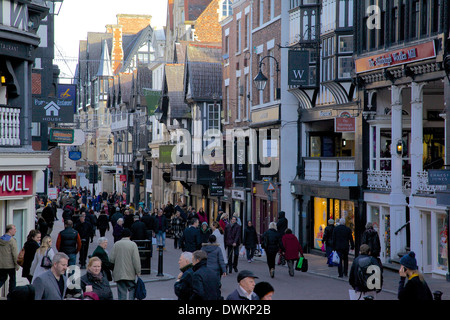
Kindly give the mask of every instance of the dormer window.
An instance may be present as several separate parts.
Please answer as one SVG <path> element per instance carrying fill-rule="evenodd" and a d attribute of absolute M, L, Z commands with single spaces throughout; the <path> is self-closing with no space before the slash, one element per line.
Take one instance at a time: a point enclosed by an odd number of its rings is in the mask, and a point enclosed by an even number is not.
<path fill-rule="evenodd" d="M 232 7 L 231 9 L 232 1 L 230 0 L 224 0 L 222 6 L 222 14 L 224 17 L 232 15 Z"/>

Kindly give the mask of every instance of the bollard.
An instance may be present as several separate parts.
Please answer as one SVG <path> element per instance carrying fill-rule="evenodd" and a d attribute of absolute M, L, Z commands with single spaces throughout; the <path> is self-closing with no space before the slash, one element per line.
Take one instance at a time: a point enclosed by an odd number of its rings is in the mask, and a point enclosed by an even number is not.
<path fill-rule="evenodd" d="M 442 300 L 442 294 L 444 294 L 440 291 L 435 291 L 433 292 L 434 300 Z"/>
<path fill-rule="evenodd" d="M 163 276 L 163 247 L 162 245 L 158 245 L 158 253 L 159 251 L 158 258 L 158 272 L 157 276 Z"/>

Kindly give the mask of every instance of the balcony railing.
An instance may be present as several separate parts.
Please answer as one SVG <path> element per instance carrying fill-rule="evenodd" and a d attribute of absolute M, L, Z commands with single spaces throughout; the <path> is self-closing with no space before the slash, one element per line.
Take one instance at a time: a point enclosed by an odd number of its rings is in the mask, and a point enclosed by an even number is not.
<path fill-rule="evenodd" d="M 20 146 L 20 111 L 21 109 L 17 107 L 13 107 L 2 105 L 0 108 L 0 146 Z"/>
<path fill-rule="evenodd" d="M 435 194 L 436 191 L 440 191 L 448 189 L 446 185 L 429 185 L 428 182 L 428 171 L 421 171 L 423 172 L 418 172 L 417 177 L 418 181 L 417 186 L 417 194 Z"/>
<path fill-rule="evenodd" d="M 304 180 L 320 181 L 335 182 L 339 182 L 339 177 L 340 173 L 349 172 L 353 172 L 355 169 L 355 162 L 354 158 L 304 158 Z"/>

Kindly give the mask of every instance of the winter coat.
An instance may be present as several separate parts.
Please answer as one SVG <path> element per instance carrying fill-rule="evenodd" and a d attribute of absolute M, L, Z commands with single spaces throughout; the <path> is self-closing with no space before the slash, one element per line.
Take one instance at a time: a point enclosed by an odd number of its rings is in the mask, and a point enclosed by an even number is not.
<path fill-rule="evenodd" d="M 230 223 L 228 224 L 227 224 L 224 230 L 224 238 L 225 246 L 232 246 L 234 242 L 235 244 L 236 242 L 236 246 L 239 246 L 241 242 L 241 226 L 237 223 Z"/>
<path fill-rule="evenodd" d="M 256 230 L 254 226 L 247 226 L 244 230 L 243 245 L 244 245 L 246 249 L 255 248 L 256 248 L 258 241 L 257 234 Z"/>
<path fill-rule="evenodd" d="M 100 300 L 113 300 L 113 295 L 110 287 L 109 282 L 105 273 L 100 273 L 101 275 L 100 277 L 96 278 L 91 272 L 87 271 L 80 279 L 80 285 L 83 292 L 86 292 L 86 286 L 92 286 L 92 291 L 96 293 Z"/>
<path fill-rule="evenodd" d="M 364 231 L 363 236 L 362 234 L 361 244 L 367 244 L 370 248 L 370 255 L 374 257 L 378 257 L 380 256 L 381 246 L 378 234 L 373 228 L 369 228 Z"/>
<path fill-rule="evenodd" d="M 68 227 L 59 233 L 56 245 L 57 250 L 64 253 L 69 254 L 74 254 L 78 253 L 81 249 L 81 239 L 77 231 L 75 230 L 71 227 Z"/>
<path fill-rule="evenodd" d="M 220 300 L 221 296 L 220 287 L 221 287 L 220 278 L 218 274 L 212 270 L 207 267 L 207 260 L 203 259 L 193 266 L 192 285 L 192 295 L 190 300 Z"/>
<path fill-rule="evenodd" d="M 111 224 L 113 227 L 114 228 L 116 224 L 118 219 L 123 218 L 123 214 L 119 211 L 111 215 L 110 220 Z"/>
<path fill-rule="evenodd" d="M 285 213 L 284 211 L 280 211 L 278 216 L 277 227 L 278 232 L 282 235 L 284 235 L 286 230 L 288 227 L 288 221 L 285 217 Z"/>
<path fill-rule="evenodd" d="M 161 231 L 165 233 L 168 228 L 168 221 L 165 215 L 158 216 L 158 215 L 154 217 L 154 224 L 155 232 Z"/>
<path fill-rule="evenodd" d="M 124 238 L 114 244 L 112 251 L 110 255 L 110 262 L 114 264 L 113 274 L 113 278 L 115 282 L 122 280 L 130 280 L 135 281 L 136 275 L 141 273 L 141 262 L 138 249 L 136 243 L 132 241 L 128 238 Z"/>
<path fill-rule="evenodd" d="M 97 219 L 97 226 L 99 230 L 109 230 L 109 220 L 107 215 L 102 213 L 102 215 L 101 213 Z"/>
<path fill-rule="evenodd" d="M 189 227 L 185 229 L 181 238 L 180 239 L 180 245 L 182 249 L 182 251 L 186 251 L 193 252 L 200 249 L 202 244 L 200 231 L 199 229 L 192 226 L 189 226 Z"/>
<path fill-rule="evenodd" d="M 203 228 L 200 228 L 201 239 L 201 243 L 208 243 L 209 241 L 209 237 L 212 233 L 211 229 L 208 226 L 205 231 Z"/>
<path fill-rule="evenodd" d="M 148 231 L 153 231 L 155 230 L 154 221 L 154 217 L 153 217 L 149 214 L 148 213 L 144 213 L 141 219 L 141 221 L 145 224 Z"/>
<path fill-rule="evenodd" d="M 220 233 L 219 229 L 216 229 L 212 234 L 216 236 L 216 243 L 219 244 L 220 250 L 221 248 L 222 255 L 224 259 L 225 264 L 227 264 L 228 263 L 226 250 L 225 249 L 224 241 L 224 237 L 222 233 Z"/>
<path fill-rule="evenodd" d="M 333 240 L 332 242 L 333 233 L 335 226 L 333 225 L 328 225 L 325 229 L 323 234 L 322 241 L 328 248 L 333 248 Z"/>
<path fill-rule="evenodd" d="M 302 254 L 303 256 L 303 250 L 297 238 L 294 234 L 286 234 L 282 237 L 282 241 L 285 251 L 285 259 L 288 260 L 297 260 L 299 257 L 299 252 L 301 256 Z"/>
<path fill-rule="evenodd" d="M 367 268 L 372 265 L 375 265 L 379 267 L 378 261 L 374 257 L 362 254 L 357 257 L 354 260 L 351 267 L 349 277 L 349 283 L 355 291 L 359 292 L 363 292 L 376 291 L 367 289 L 367 283 L 360 283 L 365 280 L 358 274 L 367 275 Z M 380 281 L 380 285 L 382 285 L 382 279 L 381 268 L 380 273 L 381 278 Z M 369 272 L 370 275 L 373 272 Z"/>
<path fill-rule="evenodd" d="M 282 241 L 282 237 L 280 233 L 277 230 L 273 229 L 269 229 L 263 234 L 262 239 L 262 245 L 263 249 L 265 249 L 267 253 L 273 253 L 271 254 L 277 253 L 280 249 L 284 252 L 284 247 Z"/>
<path fill-rule="evenodd" d="M 94 235 L 94 231 L 93 227 L 90 222 L 85 221 L 84 223 L 79 222 L 79 223 L 76 224 L 74 228 L 78 231 L 81 239 L 84 240 L 88 240 Z"/>
<path fill-rule="evenodd" d="M 226 272 L 226 265 L 223 257 L 222 252 L 218 243 L 202 243 L 202 250 L 206 252 L 208 256 L 207 257 L 207 267 L 214 271 L 220 276 L 224 273 Z"/>
<path fill-rule="evenodd" d="M 130 229 L 132 234 L 131 236 L 131 240 L 147 240 L 149 239 L 147 235 L 147 228 L 144 222 L 138 220 L 134 222 Z"/>
<path fill-rule="evenodd" d="M 108 280 L 112 281 L 111 270 L 112 272 L 114 266 L 110 261 L 107 253 L 101 246 L 97 246 L 97 247 L 92 254 L 92 257 L 99 257 L 102 262 L 102 272 L 104 272 L 107 276 Z"/>
<path fill-rule="evenodd" d="M 5 233 L 0 239 L 0 269 L 14 269 L 19 270 L 20 267 L 17 263 L 18 251 L 16 239 Z"/>
<path fill-rule="evenodd" d="M 192 274 L 193 276 L 192 264 L 189 264 L 182 269 L 180 270 L 184 273 L 183 274 L 180 279 L 176 281 L 174 285 L 174 289 L 175 293 L 178 298 L 178 300 L 182 300 L 186 301 L 189 300 L 192 295 Z"/>
<path fill-rule="evenodd" d="M 49 270 L 50 269 L 46 268 L 41 267 L 42 260 L 43 258 L 46 254 L 48 250 L 48 254 L 47 254 L 50 259 L 53 260 L 53 255 L 54 257 L 55 252 L 52 247 L 49 250 L 47 249 L 43 254 L 41 254 L 39 248 L 36 252 L 30 269 L 30 273 L 33 277 L 33 281 L 39 276 Z"/>
<path fill-rule="evenodd" d="M 122 237 L 121 235 L 124 228 L 123 225 L 116 224 L 113 229 L 113 232 L 114 242 L 120 241 Z"/>
<path fill-rule="evenodd" d="M 234 290 L 233 292 L 229 294 L 226 300 L 249 300 L 246 296 L 245 294 L 240 287 L 239 288 Z M 259 300 L 259 298 L 257 294 L 253 292 L 252 292 L 251 296 L 251 300 Z"/>
<path fill-rule="evenodd" d="M 207 213 L 203 211 L 204 212 L 199 211 L 198 213 L 197 211 L 198 220 L 199 218 L 199 223 L 202 224 L 204 222 L 208 223 L 208 218 Z"/>
<path fill-rule="evenodd" d="M 404 301 L 434 300 L 430 289 L 425 281 L 421 279 L 419 275 L 415 275 L 407 281 L 406 286 L 405 283 L 406 278 L 402 277 L 399 282 L 398 293 L 398 299 Z"/>
<path fill-rule="evenodd" d="M 25 250 L 24 260 L 22 268 L 22 277 L 26 277 L 30 275 L 30 271 L 32 263 L 33 262 L 36 251 L 40 246 L 39 243 L 31 239 L 31 240 L 25 242 L 24 246 Z"/>
<path fill-rule="evenodd" d="M 347 252 L 349 251 L 349 247 L 353 250 L 355 246 L 353 238 L 351 229 L 344 225 L 339 225 L 334 228 L 333 235 L 333 248 L 334 250 Z"/>
<path fill-rule="evenodd" d="M 51 205 L 47 205 L 43 210 L 42 212 L 42 216 L 45 220 L 48 226 L 48 227 L 52 228 L 54 224 L 54 213 L 52 208 Z"/>

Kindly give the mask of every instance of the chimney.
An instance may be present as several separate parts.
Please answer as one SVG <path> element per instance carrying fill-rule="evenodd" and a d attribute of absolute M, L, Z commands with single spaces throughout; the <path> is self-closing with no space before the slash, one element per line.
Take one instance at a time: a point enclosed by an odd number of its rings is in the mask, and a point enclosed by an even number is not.
<path fill-rule="evenodd" d="M 122 41 L 122 25 L 118 24 L 114 25 L 106 25 L 107 33 L 112 33 L 112 49 L 111 56 L 113 72 L 115 74 L 117 74 L 122 66 L 123 62 L 124 56 Z"/>

